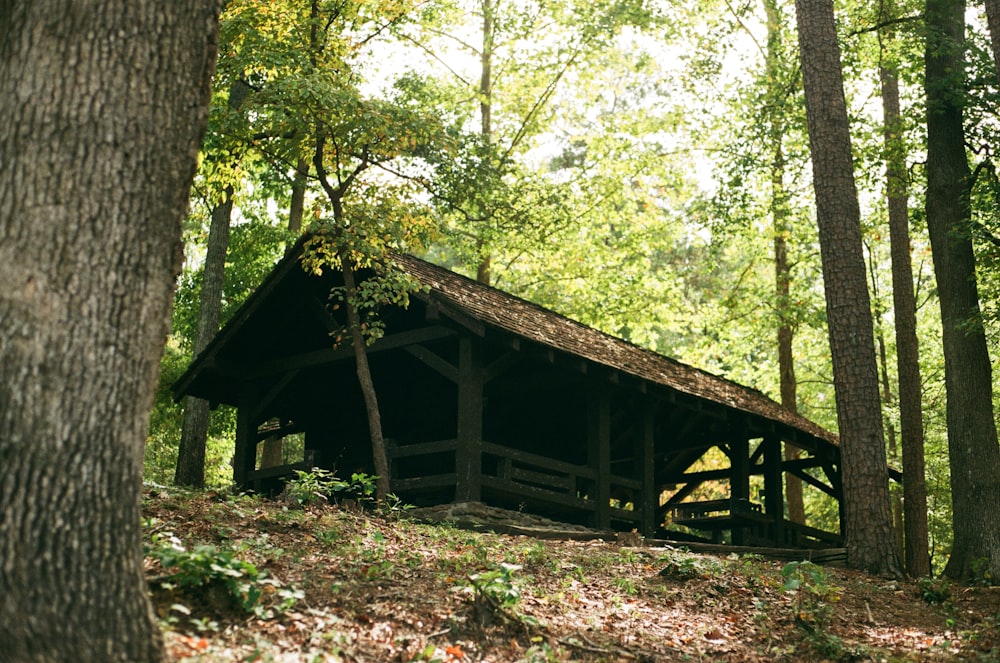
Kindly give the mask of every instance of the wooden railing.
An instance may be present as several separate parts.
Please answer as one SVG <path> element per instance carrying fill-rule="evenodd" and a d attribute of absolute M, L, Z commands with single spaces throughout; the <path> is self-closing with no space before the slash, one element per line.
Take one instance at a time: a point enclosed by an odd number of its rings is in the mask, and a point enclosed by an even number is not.
<path fill-rule="evenodd" d="M 413 458 L 435 454 L 444 454 L 451 457 L 451 463 L 443 463 L 444 467 L 454 468 L 454 455 L 457 448 L 457 439 L 452 439 L 402 445 L 387 445 L 387 455 L 391 467 L 398 469 L 398 461 L 402 459 Z M 440 472 L 418 476 L 401 478 L 397 476 L 398 472 L 394 471 L 390 482 L 392 491 L 397 493 L 450 486 L 454 486 L 457 481 L 457 473 L 453 470 L 448 472 Z"/>
<path fill-rule="evenodd" d="M 482 442 L 481 485 L 484 491 L 508 499 L 558 507 L 590 514 L 598 512 L 598 504 L 596 500 L 598 475 L 594 469 L 586 465 L 576 464 L 490 442 Z M 457 450 L 457 440 L 451 439 L 430 442 L 393 446 L 388 447 L 388 457 L 393 468 L 392 491 L 399 493 L 456 485 L 454 454 Z M 640 523 L 641 514 L 638 508 L 641 500 L 642 484 L 639 480 L 612 474 L 609 478 L 612 495 L 627 495 L 632 499 L 621 499 L 621 506 L 610 508 L 612 520 Z M 441 462 L 435 465 L 449 468 L 447 472 L 399 477 L 407 458 L 413 461 L 435 454 L 442 455 Z M 632 501 L 633 509 L 624 508 L 625 501 Z"/>
<path fill-rule="evenodd" d="M 588 512 L 596 510 L 596 504 L 587 496 L 587 489 L 596 479 L 596 472 L 588 466 L 574 464 L 484 441 L 482 447 L 484 472 L 482 478 L 483 487 L 514 498 L 528 498 L 561 506 L 574 507 Z"/>

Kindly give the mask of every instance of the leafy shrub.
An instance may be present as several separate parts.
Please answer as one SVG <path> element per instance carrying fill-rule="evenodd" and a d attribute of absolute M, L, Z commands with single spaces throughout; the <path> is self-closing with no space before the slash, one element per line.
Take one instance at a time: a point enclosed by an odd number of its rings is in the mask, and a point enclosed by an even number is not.
<path fill-rule="evenodd" d="M 713 558 L 683 553 L 679 551 L 669 551 L 657 558 L 657 562 L 665 565 L 660 571 L 659 576 L 670 577 L 685 581 L 700 578 L 707 579 L 725 571 L 725 565 Z"/>
<path fill-rule="evenodd" d="M 477 620 L 483 625 L 489 625 L 496 616 L 512 617 L 518 621 L 526 623 L 534 623 L 534 619 L 515 611 L 521 597 L 520 583 L 514 578 L 514 573 L 522 568 L 518 565 L 501 563 L 499 565 L 480 573 L 469 576 L 470 584 L 463 589 L 471 594 Z"/>
<path fill-rule="evenodd" d="M 991 586 L 995 583 L 990 570 L 990 558 L 982 557 L 972 560 L 971 565 L 971 576 L 970 581 L 972 585 Z"/>
<path fill-rule="evenodd" d="M 268 579 L 251 563 L 237 558 L 234 551 L 209 544 L 199 544 L 190 549 L 185 548 L 178 539 L 169 534 L 154 536 L 152 545 L 147 546 L 146 555 L 158 561 L 166 574 L 157 580 L 161 586 L 168 590 L 177 587 L 189 589 L 200 588 L 210 591 L 214 588 L 222 588 L 231 605 L 261 617 L 271 617 L 276 612 L 284 612 L 295 604 L 304 595 L 298 589 L 282 587 L 275 581 Z M 266 586 L 276 587 L 280 603 L 271 609 L 264 608 L 261 603 Z"/>
<path fill-rule="evenodd" d="M 295 477 L 287 482 L 284 489 L 285 495 L 301 505 L 311 504 L 328 500 L 332 495 L 346 487 L 347 483 L 337 478 L 333 472 L 315 467 L 308 471 L 295 470 Z"/>
<path fill-rule="evenodd" d="M 842 640 L 828 631 L 832 614 L 832 603 L 840 599 L 840 588 L 829 583 L 829 576 L 823 568 L 809 561 L 788 563 L 782 570 L 785 590 L 794 593 L 796 598 L 794 605 L 794 623 L 806 632 L 808 640 L 817 654 L 825 658 L 836 659 L 847 658 L 851 660 L 865 657 L 861 651 L 854 652 L 846 648 Z"/>
<path fill-rule="evenodd" d="M 951 599 L 951 590 L 948 580 L 942 577 L 937 579 L 927 577 L 919 579 L 918 584 L 921 592 L 921 596 L 925 602 L 932 605 L 947 604 Z"/>
<path fill-rule="evenodd" d="M 353 473 L 349 482 L 339 478 L 331 471 L 315 467 L 308 471 L 296 470 L 295 477 L 287 482 L 285 488 L 285 495 L 301 505 L 311 504 L 336 498 L 351 499 L 364 506 L 373 506 L 376 500 L 377 476 L 364 473 Z M 385 507 L 390 512 L 408 508 L 394 495 L 388 495 Z"/>
<path fill-rule="evenodd" d="M 825 570 L 817 564 L 807 561 L 791 562 L 782 569 L 781 573 L 784 578 L 784 587 L 786 591 L 794 593 L 796 597 L 794 618 L 797 624 L 809 630 L 823 629 L 827 627 L 832 613 L 832 603 L 839 600 L 840 589 L 829 582 L 829 578 Z"/>

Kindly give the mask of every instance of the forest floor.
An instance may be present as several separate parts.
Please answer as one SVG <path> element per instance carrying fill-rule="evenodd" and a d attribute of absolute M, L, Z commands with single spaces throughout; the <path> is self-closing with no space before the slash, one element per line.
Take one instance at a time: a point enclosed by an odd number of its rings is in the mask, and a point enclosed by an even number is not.
<path fill-rule="evenodd" d="M 615 541 L 546 540 L 415 523 L 402 512 L 375 514 L 350 506 L 322 503 L 300 507 L 280 500 L 147 487 L 144 498 L 147 573 L 171 661 L 519 662 L 578 661 L 1000 661 L 1000 588 L 949 586 L 941 581 L 921 583 L 880 578 L 845 570 L 771 561 L 752 555 L 715 556 L 660 546 L 627 546 Z"/>

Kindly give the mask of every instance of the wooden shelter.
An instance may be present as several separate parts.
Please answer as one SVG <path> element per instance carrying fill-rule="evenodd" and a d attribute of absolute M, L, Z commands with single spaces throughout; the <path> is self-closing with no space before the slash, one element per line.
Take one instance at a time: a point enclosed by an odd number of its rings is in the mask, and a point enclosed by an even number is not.
<path fill-rule="evenodd" d="M 841 545 L 843 535 L 788 522 L 784 517 L 783 475 L 790 472 L 841 502 L 840 451 L 834 435 L 755 391 L 589 328 L 553 312 L 414 257 L 397 256 L 397 266 L 425 287 L 411 296 L 410 306 L 381 310 L 386 334 L 368 349 L 391 465 L 391 489 L 406 502 L 420 505 L 478 501 L 605 529 L 636 530 L 647 536 L 681 536 L 763 547 Z M 370 437 L 350 343 L 334 343 L 344 323 L 328 304 L 329 291 L 342 283 L 338 274 L 309 275 L 300 266 L 303 244 L 300 240 L 173 387 L 177 397 L 190 395 L 239 408 L 233 469 L 237 486 L 265 490 L 296 468 L 333 467 L 342 476 L 371 467 Z M 300 457 L 278 467 L 260 467 L 259 446 L 272 435 L 305 437 Z M 713 482 L 721 486 L 719 499 L 695 499 L 700 488 Z M 725 462 L 710 470 L 698 465 L 711 449 Z M 783 460 L 783 444 L 801 449 L 799 460 Z"/>

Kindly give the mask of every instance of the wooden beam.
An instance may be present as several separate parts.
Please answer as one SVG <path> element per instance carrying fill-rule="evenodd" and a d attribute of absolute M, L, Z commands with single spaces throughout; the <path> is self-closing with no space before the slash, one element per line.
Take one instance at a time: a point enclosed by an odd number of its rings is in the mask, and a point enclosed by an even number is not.
<path fill-rule="evenodd" d="M 833 497 L 839 500 L 840 499 L 835 490 L 818 479 L 807 473 L 803 470 L 793 468 L 786 470 L 813 486 Z"/>
<path fill-rule="evenodd" d="M 652 537 L 656 532 L 658 524 L 656 520 L 656 510 L 658 499 L 658 493 L 655 483 L 655 421 L 656 407 L 654 403 L 646 403 L 644 407 L 641 437 L 641 445 L 638 456 L 640 460 L 640 473 L 642 485 L 639 507 L 641 512 L 640 531 L 647 538 Z"/>
<path fill-rule="evenodd" d="M 596 488 L 594 498 L 596 504 L 596 526 L 601 529 L 610 529 L 610 394 L 603 385 L 594 385 L 588 392 L 587 458 L 588 464 L 596 473 Z"/>
<path fill-rule="evenodd" d="M 281 378 L 271 385 L 267 392 L 252 406 L 252 410 L 249 417 L 253 420 L 262 420 L 264 411 L 299 374 L 299 370 L 292 370 L 282 376 Z"/>
<path fill-rule="evenodd" d="M 328 334 L 333 334 L 345 328 L 344 325 L 339 322 L 335 319 L 327 308 L 315 294 L 304 297 L 307 308 L 326 330 Z"/>
<path fill-rule="evenodd" d="M 510 351 L 505 353 L 486 366 L 484 373 L 484 383 L 488 383 L 505 373 L 518 363 L 520 357 L 518 353 L 514 351 Z"/>
<path fill-rule="evenodd" d="M 252 417 L 257 401 L 257 391 L 253 385 L 245 385 L 241 391 L 237 413 L 237 421 L 233 462 L 233 482 L 239 488 L 246 488 L 249 473 L 255 469 L 257 433 L 257 423 Z"/>
<path fill-rule="evenodd" d="M 730 446 L 731 450 L 730 485 L 730 497 L 734 504 L 739 500 L 749 501 L 749 478 L 750 474 L 749 455 L 749 441 L 745 438 L 737 438 L 732 441 Z M 735 546 L 744 544 L 743 528 L 735 526 L 731 529 L 732 542 Z"/>
<path fill-rule="evenodd" d="M 457 476 L 456 501 L 479 501 L 481 497 L 482 465 L 483 397 L 483 371 L 480 339 L 464 335 L 459 343 L 457 430 L 456 471 Z"/>
<path fill-rule="evenodd" d="M 482 479 L 483 486 L 489 493 L 511 498 L 520 501 L 526 501 L 570 507 L 577 512 L 581 510 L 593 512 L 600 508 L 596 501 L 553 491 L 541 487 L 524 484 L 501 478 L 486 475 Z"/>
<path fill-rule="evenodd" d="M 674 495 L 670 497 L 660 510 L 664 512 L 669 510 L 677 504 L 681 502 L 703 483 L 699 481 L 694 481 L 689 483 L 677 491 Z"/>
<path fill-rule="evenodd" d="M 772 521 L 772 543 L 779 547 L 784 545 L 784 488 L 783 475 L 781 467 L 782 459 L 782 448 L 780 439 L 776 437 L 768 437 L 763 440 L 758 448 L 762 453 L 764 468 L 764 512 Z"/>
<path fill-rule="evenodd" d="M 388 454 L 391 460 L 415 456 L 444 452 L 454 452 L 457 447 L 457 440 L 439 440 L 435 441 L 403 445 L 394 445 L 388 448 Z"/>
<path fill-rule="evenodd" d="M 472 317 L 441 299 L 433 293 L 419 291 L 412 294 L 411 297 L 424 301 L 429 311 L 433 309 L 435 319 L 444 316 L 457 323 L 481 339 L 486 333 L 485 323 Z"/>
<path fill-rule="evenodd" d="M 421 345 L 417 344 L 405 346 L 404 350 L 426 366 L 437 372 L 450 381 L 457 384 L 459 379 L 458 372 L 458 368 L 435 353 Z"/>
<path fill-rule="evenodd" d="M 782 468 L 784 471 L 795 472 L 811 468 L 822 467 L 824 463 L 822 459 L 811 456 L 793 460 L 783 461 Z"/>
<path fill-rule="evenodd" d="M 733 474 L 733 467 L 723 469 L 700 471 L 698 472 L 667 476 L 662 478 L 663 483 L 686 483 L 692 481 L 704 482 L 707 481 L 728 479 L 732 480 Z M 759 464 L 755 465 L 746 465 L 746 476 L 764 475 L 764 465 Z"/>
<path fill-rule="evenodd" d="M 251 369 L 243 368 L 238 375 L 231 376 L 245 380 L 264 379 L 296 369 L 315 368 L 352 358 L 354 354 L 348 343 L 336 348 L 328 348 L 275 359 L 264 362 Z M 386 336 L 375 341 L 367 351 L 370 355 L 411 345 L 438 340 L 455 336 L 456 332 L 445 327 L 433 326 Z"/>
<path fill-rule="evenodd" d="M 546 469 L 569 474 L 592 481 L 596 479 L 597 475 L 593 468 L 587 465 L 579 465 L 540 455 L 489 442 L 483 442 L 482 449 L 484 453 L 502 458 L 508 458 L 520 462 L 537 466 Z"/>
<path fill-rule="evenodd" d="M 693 464 L 705 454 L 709 447 L 681 450 L 672 460 L 668 461 L 666 465 L 657 475 L 659 483 L 677 483 L 680 481 L 670 481 L 668 477 L 681 476 Z"/>
<path fill-rule="evenodd" d="M 391 480 L 391 487 L 393 492 L 414 491 L 423 489 L 453 486 L 456 482 L 456 476 L 453 472 L 444 474 L 408 478 L 395 478 Z"/>

